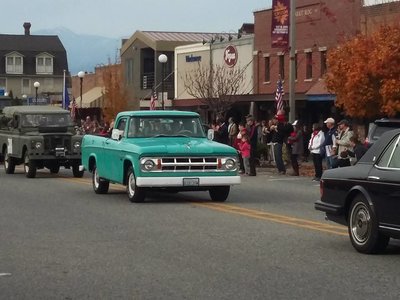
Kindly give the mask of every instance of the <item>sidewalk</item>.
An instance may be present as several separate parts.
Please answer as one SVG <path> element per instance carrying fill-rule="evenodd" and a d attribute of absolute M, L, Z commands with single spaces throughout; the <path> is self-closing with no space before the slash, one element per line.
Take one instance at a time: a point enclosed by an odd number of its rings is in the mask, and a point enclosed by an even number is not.
<path fill-rule="evenodd" d="M 314 167 L 313 162 L 309 159 L 307 162 L 299 161 L 299 170 L 300 176 L 306 177 L 310 177 L 310 178 L 314 177 Z M 274 163 L 268 164 L 270 163 L 262 163 L 261 166 L 257 166 L 257 173 L 269 173 L 273 174 L 278 175 L 278 171 Z M 285 165 L 286 167 L 286 176 L 290 176 L 293 172 L 290 163 Z"/>

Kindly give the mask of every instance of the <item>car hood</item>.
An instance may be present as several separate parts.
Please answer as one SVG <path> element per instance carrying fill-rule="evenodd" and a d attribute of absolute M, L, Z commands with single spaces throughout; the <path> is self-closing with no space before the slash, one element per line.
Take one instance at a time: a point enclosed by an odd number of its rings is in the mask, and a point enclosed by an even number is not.
<path fill-rule="evenodd" d="M 229 146 L 220 143 L 214 142 L 204 138 L 190 138 L 180 137 L 176 138 L 166 137 L 154 138 L 129 139 L 125 142 L 130 143 L 130 147 L 133 147 L 136 152 L 147 155 L 185 155 L 204 155 L 202 154 L 211 155 L 238 155 L 235 149 Z"/>

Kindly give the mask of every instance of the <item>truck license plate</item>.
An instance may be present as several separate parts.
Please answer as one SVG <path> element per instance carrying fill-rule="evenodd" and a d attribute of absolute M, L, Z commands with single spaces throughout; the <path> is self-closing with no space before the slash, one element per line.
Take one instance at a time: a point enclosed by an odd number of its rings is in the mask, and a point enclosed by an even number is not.
<path fill-rule="evenodd" d="M 199 178 L 184 178 L 183 181 L 183 186 L 199 186 Z"/>

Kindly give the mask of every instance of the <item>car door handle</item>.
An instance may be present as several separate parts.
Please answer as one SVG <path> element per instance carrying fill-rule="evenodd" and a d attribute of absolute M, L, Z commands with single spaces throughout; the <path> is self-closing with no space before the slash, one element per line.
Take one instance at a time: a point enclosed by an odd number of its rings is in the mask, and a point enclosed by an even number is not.
<path fill-rule="evenodd" d="M 380 180 L 380 177 L 376 176 L 368 176 L 368 180 Z"/>

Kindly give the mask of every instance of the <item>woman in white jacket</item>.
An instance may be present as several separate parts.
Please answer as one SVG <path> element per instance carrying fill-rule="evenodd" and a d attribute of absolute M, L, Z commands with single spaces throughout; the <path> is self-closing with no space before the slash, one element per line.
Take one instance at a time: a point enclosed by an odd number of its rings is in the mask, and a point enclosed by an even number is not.
<path fill-rule="evenodd" d="M 322 163 L 321 148 L 324 143 L 325 139 L 323 131 L 322 131 L 320 126 L 318 123 L 314 123 L 312 127 L 313 131 L 309 142 L 308 149 L 309 149 L 313 159 L 313 161 L 315 172 L 315 176 L 312 181 L 319 181 L 322 175 L 323 170 L 322 167 Z"/>

